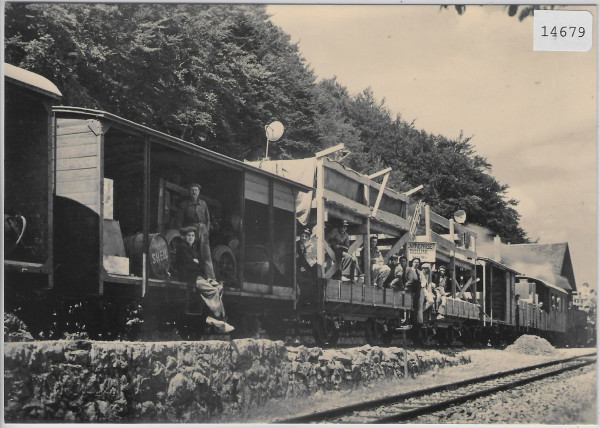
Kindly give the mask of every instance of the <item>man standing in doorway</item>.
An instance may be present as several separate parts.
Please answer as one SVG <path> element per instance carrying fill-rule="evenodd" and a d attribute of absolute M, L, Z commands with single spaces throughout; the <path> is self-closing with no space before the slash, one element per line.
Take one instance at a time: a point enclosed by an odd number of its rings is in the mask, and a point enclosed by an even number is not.
<path fill-rule="evenodd" d="M 208 207 L 205 201 L 200 198 L 201 185 L 196 183 L 192 183 L 188 186 L 189 198 L 182 201 L 179 206 L 177 224 L 179 228 L 190 226 L 196 227 L 198 234 L 198 239 L 196 240 L 197 250 L 205 267 L 204 271 L 209 280 L 216 280 L 213 266 L 209 241 L 210 217 Z"/>

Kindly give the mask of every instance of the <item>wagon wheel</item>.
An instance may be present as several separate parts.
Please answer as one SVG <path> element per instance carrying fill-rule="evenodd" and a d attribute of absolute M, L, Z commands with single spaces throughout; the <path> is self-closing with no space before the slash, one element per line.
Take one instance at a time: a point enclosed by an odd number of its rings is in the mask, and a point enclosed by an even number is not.
<path fill-rule="evenodd" d="M 455 338 L 455 334 L 454 327 L 451 325 L 445 328 L 437 328 L 436 338 L 439 345 L 444 346 L 451 346 Z"/>
<path fill-rule="evenodd" d="M 322 315 L 316 314 L 312 321 L 313 336 L 317 345 L 320 346 L 332 346 L 336 344 L 339 337 L 339 330 L 336 326 L 334 321 L 330 318 Z"/>
<path fill-rule="evenodd" d="M 365 338 L 368 344 L 372 346 L 390 346 L 392 339 L 392 335 L 391 331 L 386 331 L 383 325 L 379 323 L 373 318 L 368 318 L 365 322 L 364 326 L 365 328 Z"/>
<path fill-rule="evenodd" d="M 212 259 L 216 277 L 218 281 L 225 282 L 236 282 L 236 259 L 231 249 L 226 245 L 217 245 L 212 252 Z"/>
<path fill-rule="evenodd" d="M 413 326 L 413 342 L 421 346 L 429 346 L 431 343 L 430 331 L 426 326 L 422 325 Z"/>
<path fill-rule="evenodd" d="M 228 323 L 234 326 L 235 328 L 230 337 L 237 338 L 250 338 L 257 337 L 260 326 L 258 315 L 248 312 L 243 311 L 240 307 L 234 307 L 232 308 L 228 308 Z"/>
<path fill-rule="evenodd" d="M 282 317 L 275 314 L 267 314 L 262 316 L 260 320 L 262 326 L 271 340 L 284 340 L 286 336 L 288 324 Z"/>

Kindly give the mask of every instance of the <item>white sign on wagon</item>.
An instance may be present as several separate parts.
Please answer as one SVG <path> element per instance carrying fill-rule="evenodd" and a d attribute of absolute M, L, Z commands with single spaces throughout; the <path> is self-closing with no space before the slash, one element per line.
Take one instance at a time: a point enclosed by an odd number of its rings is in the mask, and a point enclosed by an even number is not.
<path fill-rule="evenodd" d="M 420 259 L 422 263 L 424 262 L 435 263 L 436 255 L 436 243 L 430 242 L 408 242 L 408 259 L 409 261 L 416 257 Z"/>

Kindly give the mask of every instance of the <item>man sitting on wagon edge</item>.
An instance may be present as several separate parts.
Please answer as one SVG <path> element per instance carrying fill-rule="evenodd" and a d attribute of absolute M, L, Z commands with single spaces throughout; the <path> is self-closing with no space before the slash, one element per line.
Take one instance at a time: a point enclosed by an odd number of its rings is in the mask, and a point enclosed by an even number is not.
<path fill-rule="evenodd" d="M 227 333 L 233 331 L 234 327 L 224 321 L 218 319 L 225 318 L 225 310 L 222 302 L 223 286 L 214 280 L 206 278 L 206 264 L 200 263 L 197 251 L 195 250 L 194 245 L 196 238 L 197 229 L 191 225 L 180 229 L 180 234 L 185 239 L 185 244 L 181 244 L 177 249 L 176 256 L 177 269 L 181 279 L 190 285 L 199 292 L 202 299 L 213 316 L 207 316 L 206 323 L 215 326 L 220 332 Z M 202 239 L 200 234 L 199 239 Z"/>
<path fill-rule="evenodd" d="M 335 253 L 336 257 L 336 261 L 343 275 L 342 280 L 349 280 L 353 282 L 357 260 L 355 256 L 349 254 L 348 251 L 350 245 L 348 232 L 347 234 L 348 223 L 345 219 L 339 226 L 333 229 L 327 237 L 327 242 Z"/>
<path fill-rule="evenodd" d="M 384 283 L 388 277 L 391 271 L 390 267 L 385 264 L 382 254 L 377 246 L 378 238 L 376 235 L 370 236 L 370 247 L 371 269 L 371 276 L 372 286 L 376 286 L 382 288 Z"/>

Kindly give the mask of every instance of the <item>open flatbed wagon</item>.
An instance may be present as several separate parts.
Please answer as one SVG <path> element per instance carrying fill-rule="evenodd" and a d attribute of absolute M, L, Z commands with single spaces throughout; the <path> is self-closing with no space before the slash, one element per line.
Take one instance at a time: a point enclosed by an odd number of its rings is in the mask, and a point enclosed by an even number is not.
<path fill-rule="evenodd" d="M 298 307 L 299 316 L 314 322 L 314 335 L 318 344 L 335 343 L 348 326 L 359 326 L 369 344 L 388 344 L 393 333 L 410 319 L 414 307 L 412 293 L 387 287 L 393 276 L 393 271 L 382 286 L 372 286 L 371 269 L 370 236 L 378 235 L 384 263 L 389 265 L 395 255 L 408 255 L 408 244 L 413 243 L 417 246 L 421 243 L 433 240 L 431 248 L 437 248 L 430 263 L 449 263 L 451 268 L 452 292 L 443 327 L 462 323 L 466 320 L 477 321 L 480 316 L 477 302 L 467 302 L 459 298 L 475 279 L 457 282 L 456 273 L 474 278 L 476 234 L 463 226 L 456 224 L 457 235 L 441 236 L 431 230 L 431 219 L 453 229 L 455 224 L 429 210 L 425 204 L 419 202 L 409 216 L 410 195 L 399 193 L 385 187 L 390 169 L 368 176 L 358 173 L 323 155 L 317 154 L 316 158 L 300 160 L 259 162 L 261 168 L 286 176 L 304 180 L 304 184 L 315 184 L 314 192 L 307 195 L 300 194 L 298 201 L 299 221 L 312 230 L 311 246 L 314 251 L 314 261 L 316 268 L 315 287 L 310 290 L 310 281 L 302 288 L 303 279 L 299 278 L 301 291 Z M 347 253 L 357 257 L 359 274 L 353 281 L 340 276 L 340 261 L 328 243 L 328 235 L 343 221 L 347 221 L 350 243 Z M 374 179 L 383 175 L 383 183 L 377 183 Z M 422 218 L 424 225 L 419 228 Z M 456 313 L 452 312 L 456 305 Z"/>

